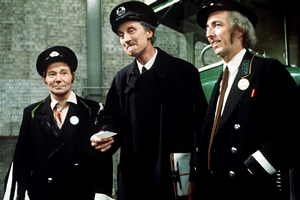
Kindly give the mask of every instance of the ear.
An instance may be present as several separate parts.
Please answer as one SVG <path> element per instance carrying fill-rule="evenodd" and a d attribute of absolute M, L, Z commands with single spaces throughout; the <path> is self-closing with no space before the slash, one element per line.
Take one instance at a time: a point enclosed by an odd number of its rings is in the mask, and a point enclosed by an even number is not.
<path fill-rule="evenodd" d="M 149 29 L 148 31 L 147 29 L 147 38 L 149 39 L 153 37 L 153 31 Z"/>
<path fill-rule="evenodd" d="M 236 29 L 236 34 L 238 38 L 242 38 L 244 34 L 244 30 L 240 29 Z"/>

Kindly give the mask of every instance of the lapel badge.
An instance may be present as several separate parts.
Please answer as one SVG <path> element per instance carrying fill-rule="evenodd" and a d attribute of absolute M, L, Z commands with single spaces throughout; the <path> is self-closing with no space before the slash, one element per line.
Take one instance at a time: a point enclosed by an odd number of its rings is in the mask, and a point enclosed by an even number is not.
<path fill-rule="evenodd" d="M 70 119 L 70 123 L 73 125 L 77 125 L 79 122 L 79 118 L 76 116 L 72 116 Z"/>
<path fill-rule="evenodd" d="M 250 83 L 248 79 L 244 78 L 243 78 L 239 80 L 238 84 L 238 88 L 241 90 L 245 90 L 249 87 Z"/>

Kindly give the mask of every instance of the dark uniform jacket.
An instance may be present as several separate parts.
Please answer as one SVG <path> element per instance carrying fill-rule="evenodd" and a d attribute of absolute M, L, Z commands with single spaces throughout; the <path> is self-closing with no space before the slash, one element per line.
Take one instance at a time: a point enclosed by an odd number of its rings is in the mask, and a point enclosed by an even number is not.
<path fill-rule="evenodd" d="M 31 105 L 24 109 L 23 119 L 13 161 L 14 163 L 13 177 L 17 184 L 18 189 L 17 191 L 18 199 L 23 199 L 26 189 L 31 200 L 64 200 L 68 199 L 93 200 L 95 193 L 104 193 L 111 196 L 112 184 L 112 162 L 111 157 L 95 150 L 90 144 L 90 137 L 99 130 L 98 123 L 100 107 L 98 103 L 93 101 L 81 98 L 77 96 L 77 105 L 70 103 L 69 109 L 65 121 L 60 131 L 55 121 L 50 105 L 50 95 L 45 100 Z"/>
<path fill-rule="evenodd" d="M 279 199 L 289 193 L 288 189 L 284 186 L 283 181 L 289 183 L 285 179 L 288 175 L 288 169 L 292 167 L 299 161 L 300 121 L 300 106 L 299 90 L 293 79 L 288 72 L 280 62 L 276 60 L 263 58 L 255 56 L 252 63 L 253 54 L 247 51 L 241 63 L 224 108 L 219 127 L 213 142 L 212 149 L 212 172 L 208 172 L 208 147 L 219 93 L 219 89 L 222 73 L 216 84 L 212 94 L 201 134 L 198 156 L 197 165 L 198 178 L 200 186 L 199 192 L 201 196 L 207 194 L 213 199 L 223 198 L 234 199 Z M 258 149 L 270 164 L 278 171 L 272 175 L 268 174 L 256 160 L 252 156 Z M 242 86 L 238 87 L 238 82 L 243 78 L 248 80 L 250 84 L 244 91 Z M 250 175 L 246 168 L 248 168 L 253 172 L 255 176 Z"/>
<path fill-rule="evenodd" d="M 187 62 L 169 55 L 158 48 L 158 53 L 155 61 L 152 67 L 147 72 L 140 74 L 135 60 L 116 74 L 109 92 L 107 98 L 104 117 L 106 121 L 102 129 L 115 131 L 119 134 L 113 138 L 116 140 L 111 149 L 112 153 L 121 146 L 121 152 L 120 163 L 118 171 L 118 198 L 124 200 L 145 199 L 174 199 L 174 195 L 170 176 L 170 154 L 177 152 L 192 152 L 194 141 L 194 133 L 200 130 L 207 106 L 207 103 L 203 92 L 198 71 L 193 65 Z"/>

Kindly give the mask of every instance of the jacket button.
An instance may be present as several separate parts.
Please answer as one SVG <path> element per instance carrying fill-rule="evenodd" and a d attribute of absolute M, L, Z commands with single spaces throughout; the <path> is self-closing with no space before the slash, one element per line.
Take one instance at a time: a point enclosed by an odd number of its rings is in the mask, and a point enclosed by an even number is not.
<path fill-rule="evenodd" d="M 240 124 L 235 124 L 234 126 L 234 130 L 239 130 L 241 128 Z"/>
<path fill-rule="evenodd" d="M 75 167 L 79 165 L 79 163 L 75 163 L 74 165 Z"/>
<path fill-rule="evenodd" d="M 53 181 L 53 180 L 50 176 L 48 179 L 48 183 L 52 183 Z"/>
<path fill-rule="evenodd" d="M 231 149 L 231 153 L 233 154 L 237 153 L 237 148 L 233 147 Z"/>
<path fill-rule="evenodd" d="M 234 178 L 235 176 L 235 172 L 233 171 L 229 171 L 229 177 Z"/>

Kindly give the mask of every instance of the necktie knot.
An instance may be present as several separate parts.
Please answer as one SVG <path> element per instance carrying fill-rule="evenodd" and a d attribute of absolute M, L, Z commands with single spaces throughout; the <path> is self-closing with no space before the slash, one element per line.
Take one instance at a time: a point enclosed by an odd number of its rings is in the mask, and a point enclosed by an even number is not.
<path fill-rule="evenodd" d="M 56 119 L 58 127 L 61 128 L 62 124 L 62 120 L 61 113 L 64 109 L 64 107 L 65 109 L 67 105 L 66 101 L 65 103 L 57 103 L 55 107 L 56 111 Z"/>
<path fill-rule="evenodd" d="M 142 73 L 146 72 L 147 71 L 146 67 L 143 66 L 142 69 Z"/>
<path fill-rule="evenodd" d="M 66 102 L 64 103 L 57 103 L 55 109 L 56 107 L 57 112 L 62 112 L 62 110 L 66 107 L 67 103 Z"/>

